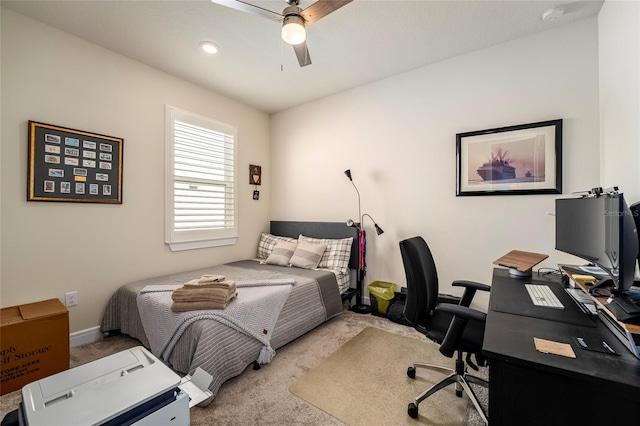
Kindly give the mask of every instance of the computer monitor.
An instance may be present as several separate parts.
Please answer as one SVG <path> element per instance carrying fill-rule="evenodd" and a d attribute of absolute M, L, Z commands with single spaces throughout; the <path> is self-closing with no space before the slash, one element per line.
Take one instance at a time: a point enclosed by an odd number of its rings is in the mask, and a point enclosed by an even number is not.
<path fill-rule="evenodd" d="M 634 203 L 629 206 L 632 216 L 635 222 L 636 229 L 638 233 L 639 244 L 638 255 L 638 268 L 636 271 L 636 278 L 638 278 L 638 271 L 640 268 L 640 201 Z M 639 284 L 637 279 L 635 285 L 638 286 Z"/>
<path fill-rule="evenodd" d="M 577 198 L 557 199 L 555 213 L 556 233 L 555 249 L 568 253 L 584 259 L 602 268 L 613 282 L 613 292 L 620 293 L 627 291 L 633 285 L 639 246 L 638 233 L 633 215 L 626 203 L 623 194 L 606 194 Z"/>

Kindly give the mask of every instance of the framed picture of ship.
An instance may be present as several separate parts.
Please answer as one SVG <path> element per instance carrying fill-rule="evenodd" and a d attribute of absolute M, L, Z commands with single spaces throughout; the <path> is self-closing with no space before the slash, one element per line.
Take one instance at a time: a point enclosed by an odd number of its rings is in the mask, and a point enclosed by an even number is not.
<path fill-rule="evenodd" d="M 562 119 L 477 131 L 456 134 L 457 180 L 457 196 L 499 195 L 547 194 L 562 194 Z"/>

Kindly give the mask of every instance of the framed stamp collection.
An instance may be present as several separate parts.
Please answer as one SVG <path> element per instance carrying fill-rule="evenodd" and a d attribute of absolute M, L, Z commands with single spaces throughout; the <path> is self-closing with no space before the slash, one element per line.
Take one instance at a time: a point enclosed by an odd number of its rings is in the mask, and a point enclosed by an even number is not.
<path fill-rule="evenodd" d="M 29 142 L 28 157 L 27 201 L 60 201 L 122 204 L 122 196 L 123 139 L 119 138 L 91 133 L 33 121 L 29 121 L 28 138 Z"/>

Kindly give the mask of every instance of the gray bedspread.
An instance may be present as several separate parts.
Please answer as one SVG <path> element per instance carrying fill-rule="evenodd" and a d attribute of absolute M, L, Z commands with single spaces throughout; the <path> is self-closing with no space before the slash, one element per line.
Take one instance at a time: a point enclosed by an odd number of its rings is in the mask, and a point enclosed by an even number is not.
<path fill-rule="evenodd" d="M 148 285 L 171 285 L 182 284 L 206 274 L 220 274 L 232 280 L 241 281 L 248 275 L 254 276 L 255 270 L 261 270 L 264 279 L 288 278 L 293 277 L 295 282 L 290 295 L 280 313 L 271 340 L 272 348 L 277 349 L 342 312 L 342 303 L 335 277 L 331 272 L 265 265 L 248 260 L 134 282 L 123 286 L 110 298 L 101 325 L 102 332 L 118 330 L 139 340 L 149 349 L 149 341 L 144 331 L 138 310 L 136 299 L 141 289 Z M 199 405 L 207 406 L 225 381 L 238 375 L 257 358 L 263 345 L 255 339 L 215 320 L 201 320 L 193 323 L 182 335 L 176 344 L 168 361 L 176 371 L 193 374 L 197 367 L 201 367 L 215 378 L 209 388 L 214 395 Z"/>

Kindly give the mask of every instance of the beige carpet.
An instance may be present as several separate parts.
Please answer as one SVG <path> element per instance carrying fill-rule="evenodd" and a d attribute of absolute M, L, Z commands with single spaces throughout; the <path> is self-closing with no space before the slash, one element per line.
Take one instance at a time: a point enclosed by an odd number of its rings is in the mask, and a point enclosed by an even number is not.
<path fill-rule="evenodd" d="M 444 424 L 457 425 L 462 424 L 466 411 L 467 399 L 455 397 L 453 387 L 436 393 L 421 404 L 418 419 L 412 419 L 407 414 L 407 405 L 419 393 L 444 377 L 442 373 L 421 369 L 414 380 L 406 375 L 407 367 L 419 358 L 437 360 L 441 357 L 437 346 L 424 339 L 406 337 L 372 327 L 368 327 L 291 385 L 290 392 L 350 425 L 387 425 Z M 442 357 L 443 365 L 450 365 L 452 361 Z"/>
<path fill-rule="evenodd" d="M 192 426 L 249 426 L 253 425 L 270 426 L 290 425 L 301 426 L 344 426 L 345 422 L 306 402 L 289 391 L 290 385 L 312 370 L 366 328 L 372 327 L 405 337 L 419 345 L 407 350 L 402 359 L 391 363 L 397 371 L 379 379 L 384 383 L 389 384 L 396 380 L 407 382 L 406 369 L 413 361 L 427 361 L 427 354 L 431 353 L 429 347 L 438 348 L 412 328 L 403 326 L 379 317 L 357 314 L 345 310 L 342 314 L 278 350 L 272 363 L 255 372 L 249 365 L 241 375 L 224 383 L 213 402 L 206 407 L 193 407 L 190 414 Z M 446 390 L 436 397 L 442 399 L 423 402 L 420 407 L 420 421 L 435 424 L 481 425 L 475 410 L 466 398 L 456 398 L 452 390 Z M 421 370 L 413 383 L 418 387 L 416 392 L 410 391 L 408 400 L 400 397 L 392 404 L 396 391 L 390 388 L 372 393 L 361 402 L 363 407 L 384 406 L 386 412 L 398 413 L 398 421 L 408 421 L 406 406 L 421 389 L 437 378 L 438 374 Z M 101 341 L 71 349 L 71 368 L 140 344 L 137 340 L 124 336 L 112 336 Z M 454 418 L 436 418 L 435 413 L 444 411 L 436 406 L 460 403 L 469 408 L 461 422 L 459 414 Z M 17 407 L 20 400 L 20 390 L 0 397 L 0 418 Z M 364 363 L 357 380 L 376 377 L 376 367 Z M 431 362 L 443 365 L 453 365 L 453 360 L 442 356 L 437 352 Z M 387 415 L 368 424 L 373 425 L 403 424 L 387 421 L 390 417 Z M 482 369 L 485 376 L 487 369 Z M 412 419 L 410 424 L 417 423 Z"/>

